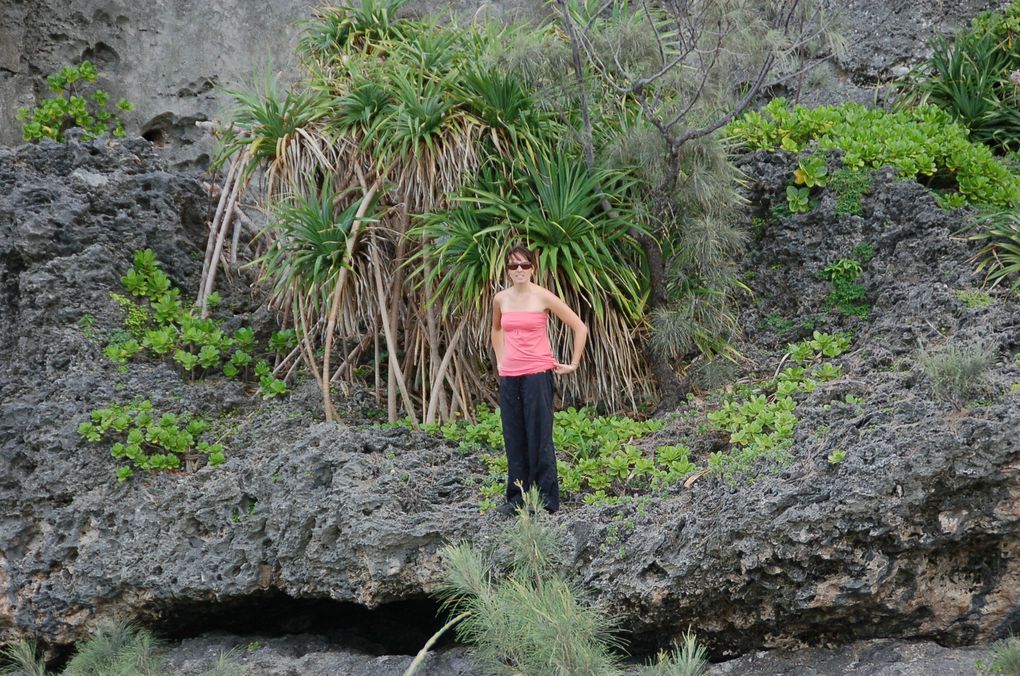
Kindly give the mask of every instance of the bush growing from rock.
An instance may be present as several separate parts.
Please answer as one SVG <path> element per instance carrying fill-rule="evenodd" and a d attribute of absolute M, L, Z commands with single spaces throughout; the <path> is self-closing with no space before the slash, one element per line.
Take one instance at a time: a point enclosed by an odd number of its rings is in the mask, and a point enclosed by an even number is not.
<path fill-rule="evenodd" d="M 977 666 L 981 672 L 988 674 L 997 674 L 1009 676 L 1020 676 L 1020 637 L 1010 635 L 1008 638 L 995 644 L 992 648 L 992 660 L 986 664 L 979 662 Z"/>
<path fill-rule="evenodd" d="M 35 641 L 25 640 L 19 640 L 0 650 L 0 673 L 4 676 L 46 676 L 46 670 L 45 661 L 38 654 L 38 649 Z"/>
<path fill-rule="evenodd" d="M 1011 290 L 1015 291 L 1020 289 L 1020 216 L 1015 211 L 1001 210 L 986 213 L 979 222 L 984 226 L 984 230 L 972 236 L 972 239 L 983 241 L 985 244 L 975 257 L 981 261 L 977 268 L 978 272 L 985 271 L 986 281 L 994 287 L 1012 276 Z"/>
<path fill-rule="evenodd" d="M 1004 12 L 985 12 L 975 18 L 970 29 L 961 31 L 950 41 L 940 36 L 931 41 L 932 55 L 915 73 L 908 84 L 909 94 L 902 100 L 908 105 L 915 102 L 930 102 L 949 112 L 955 119 L 968 128 L 972 139 L 1002 151 L 1020 149 L 1020 117 L 1016 113 L 1020 98 L 1020 52 L 1016 47 L 1020 22 L 1020 2 L 1015 0 Z"/>
<path fill-rule="evenodd" d="M 448 546 L 441 554 L 448 571 L 441 592 L 445 607 L 454 615 L 469 613 L 456 628 L 458 636 L 473 647 L 472 656 L 485 673 L 564 674 L 619 674 L 619 659 L 611 650 L 621 644 L 613 635 L 614 622 L 590 605 L 580 600 L 579 591 L 563 573 L 560 534 L 546 523 L 537 492 L 533 490 L 525 499 L 525 504 L 514 523 L 503 532 L 502 544 L 509 548 L 511 561 L 505 575 L 497 574 L 492 554 L 480 552 L 468 543 Z"/>
<path fill-rule="evenodd" d="M 851 103 L 813 108 L 798 105 L 792 106 L 784 99 L 778 97 L 758 111 L 749 112 L 729 125 L 728 130 L 732 138 L 753 150 L 783 150 L 796 153 L 812 148 L 822 152 L 840 150 L 842 167 L 855 171 L 867 171 L 889 165 L 897 169 L 901 177 L 919 180 L 927 185 L 943 188 L 960 199 L 972 204 L 1012 207 L 1020 203 L 1020 179 L 984 145 L 970 142 L 966 128 L 952 120 L 947 112 L 930 105 L 893 113 Z"/>
<path fill-rule="evenodd" d="M 268 361 L 256 357 L 281 358 L 280 351 L 297 343 L 293 333 L 272 337 L 267 351 L 257 349 L 253 329 L 243 326 L 229 336 L 216 319 L 199 317 L 194 308 L 185 307 L 180 298 L 180 290 L 173 286 L 150 248 L 134 252 L 132 268 L 121 278 L 124 289 L 147 304 L 143 306 L 120 294 L 111 294 L 111 299 L 120 306 L 125 315 L 123 331 L 115 332 L 112 340 L 104 349 L 104 355 L 113 362 L 123 364 L 145 350 L 157 358 L 170 357 L 193 379 L 220 369 L 228 379 L 254 377 L 264 398 L 274 398 L 287 392 L 286 383 L 274 375 Z"/>
<path fill-rule="evenodd" d="M 698 643 L 695 635 L 689 629 L 683 636 L 679 644 L 672 650 L 668 652 L 659 652 L 656 663 L 649 665 L 640 672 L 641 676 L 702 676 L 707 673 L 708 667 L 707 650 L 703 645 Z"/>
<path fill-rule="evenodd" d="M 959 344 L 951 342 L 943 346 L 930 349 L 923 346 L 918 352 L 917 357 L 919 366 L 932 382 L 933 390 L 937 398 L 950 402 L 959 407 L 972 397 L 985 390 L 987 372 L 995 360 L 994 352 L 976 342 Z"/>
<path fill-rule="evenodd" d="M 49 90 L 55 95 L 42 101 L 35 109 L 20 108 L 16 117 L 23 122 L 23 137 L 25 141 L 37 141 L 47 138 L 62 142 L 67 129 L 74 126 L 82 128 L 85 132 L 83 140 L 89 140 L 104 133 L 109 133 L 119 138 L 125 135 L 123 124 L 119 117 L 108 109 L 109 94 L 98 88 L 87 94 L 83 89 L 84 84 L 94 84 L 100 74 L 91 62 L 86 60 L 77 66 L 68 66 L 47 79 Z M 114 105 L 115 111 L 130 112 L 134 106 L 123 98 Z"/>

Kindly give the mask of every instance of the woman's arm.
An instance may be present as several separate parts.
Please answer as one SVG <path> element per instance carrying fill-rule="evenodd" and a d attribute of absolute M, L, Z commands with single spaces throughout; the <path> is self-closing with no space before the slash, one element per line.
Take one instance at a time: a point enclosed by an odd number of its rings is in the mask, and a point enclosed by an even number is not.
<path fill-rule="evenodd" d="M 560 375 L 571 373 L 577 369 L 583 354 L 588 335 L 588 329 L 580 317 L 555 294 L 546 290 L 546 307 L 572 330 L 573 336 L 572 359 L 568 364 L 557 363 L 553 371 Z"/>
<path fill-rule="evenodd" d="M 494 299 L 492 314 L 492 324 L 490 333 L 490 337 L 493 351 L 495 355 L 497 371 L 502 361 L 504 348 L 504 333 L 501 327 L 501 309 L 498 299 Z"/>

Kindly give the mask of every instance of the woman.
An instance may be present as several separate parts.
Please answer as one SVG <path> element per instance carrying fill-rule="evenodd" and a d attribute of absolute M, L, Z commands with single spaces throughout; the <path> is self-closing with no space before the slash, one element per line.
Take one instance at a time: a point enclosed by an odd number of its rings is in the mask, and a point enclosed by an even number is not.
<path fill-rule="evenodd" d="M 533 253 L 523 246 L 514 246 L 507 255 L 507 270 L 512 286 L 496 294 L 493 305 L 491 339 L 500 378 L 499 397 L 503 433 L 508 464 L 506 503 L 497 509 L 501 514 L 512 515 L 524 502 L 519 482 L 525 492 L 536 485 L 546 511 L 555 512 L 559 507 L 559 499 L 555 450 L 553 446 L 552 374 L 565 375 L 577 370 L 587 339 L 588 329 L 578 315 L 552 292 L 534 283 L 535 261 Z M 573 331 L 572 359 L 567 363 L 559 363 L 553 357 L 547 331 L 547 320 L 550 311 Z"/>

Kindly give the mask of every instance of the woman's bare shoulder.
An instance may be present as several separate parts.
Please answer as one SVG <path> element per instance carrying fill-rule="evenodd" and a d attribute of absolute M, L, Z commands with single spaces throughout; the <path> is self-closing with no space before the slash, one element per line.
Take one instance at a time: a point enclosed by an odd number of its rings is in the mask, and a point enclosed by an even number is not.
<path fill-rule="evenodd" d="M 535 292 L 544 302 L 547 305 L 552 302 L 560 300 L 558 296 L 551 290 L 541 286 L 535 285 Z"/>

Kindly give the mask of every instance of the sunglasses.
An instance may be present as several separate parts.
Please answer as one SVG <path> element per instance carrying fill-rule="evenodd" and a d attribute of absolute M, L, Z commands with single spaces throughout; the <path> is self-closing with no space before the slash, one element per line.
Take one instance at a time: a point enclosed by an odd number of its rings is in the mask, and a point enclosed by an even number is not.
<path fill-rule="evenodd" d="M 507 269 L 512 271 L 515 270 L 529 270 L 533 267 L 531 263 L 527 262 L 509 262 L 507 265 Z"/>

